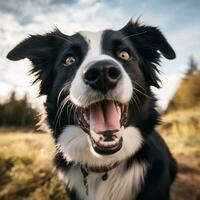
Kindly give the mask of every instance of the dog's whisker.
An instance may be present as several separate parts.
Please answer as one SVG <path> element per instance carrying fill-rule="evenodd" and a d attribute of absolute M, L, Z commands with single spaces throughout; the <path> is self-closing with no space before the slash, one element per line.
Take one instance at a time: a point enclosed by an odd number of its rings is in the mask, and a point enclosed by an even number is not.
<path fill-rule="evenodd" d="M 146 89 L 140 85 L 140 84 L 133 80 L 132 80 L 134 83 L 135 84 L 139 87 L 145 92 L 146 92 Z"/>
<path fill-rule="evenodd" d="M 56 115 L 55 122 L 55 128 L 56 130 L 60 117 L 63 106 L 65 106 L 65 102 L 64 100 L 60 107 Z"/>
<path fill-rule="evenodd" d="M 55 129 L 57 126 L 58 120 L 60 120 L 61 114 L 64 107 L 69 100 L 69 94 L 68 96 L 64 98 L 60 105 L 56 114 L 55 120 L 54 124 L 55 122 Z"/>
<path fill-rule="evenodd" d="M 66 103 L 67 104 L 68 102 L 67 111 L 66 109 L 67 120 L 68 124 L 70 121 L 70 115 L 69 110 L 73 104 L 70 100 L 69 98 Z"/>
<path fill-rule="evenodd" d="M 74 104 L 71 104 L 70 109 L 69 115 L 70 117 L 74 106 Z M 70 123 L 70 122 L 71 121 L 67 122 Z"/>
<path fill-rule="evenodd" d="M 66 41 L 71 44 L 73 43 L 68 39 L 61 36 L 51 34 L 50 36 L 52 36 Z"/>
<path fill-rule="evenodd" d="M 76 118 L 76 114 L 78 107 L 70 101 L 69 102 L 69 106 L 67 108 L 67 120 L 69 124 L 70 122 L 70 118 L 72 110 L 74 110 L 73 119 L 74 121 Z M 80 95 L 77 99 L 79 102 L 81 98 L 81 97 Z"/>
<path fill-rule="evenodd" d="M 69 120 L 70 116 L 69 113 L 69 109 L 71 105 L 71 102 L 68 102 L 68 105 L 66 109 L 68 109 L 66 111 L 67 121 L 69 124 L 70 118 Z"/>
<path fill-rule="evenodd" d="M 152 98 L 152 97 L 144 93 L 135 87 L 132 87 L 134 88 L 132 89 L 137 91 L 144 96 L 148 98 Z"/>
<path fill-rule="evenodd" d="M 59 125 L 60 127 L 61 116 L 62 118 L 62 113 L 64 108 L 67 104 L 68 102 L 70 105 L 71 101 L 70 103 L 68 98 L 65 102 L 65 103 L 62 108 L 60 112 L 59 121 Z M 68 113 L 67 116 L 68 118 Z"/>
<path fill-rule="evenodd" d="M 124 37 L 124 38 L 121 39 L 124 40 L 125 40 L 131 37 L 132 37 L 145 34 L 146 32 L 147 34 L 147 31 L 143 31 L 143 32 L 129 35 Z"/>
<path fill-rule="evenodd" d="M 139 97 L 136 95 L 135 96 L 135 100 L 138 106 L 137 105 L 138 108 L 139 113 L 141 110 Z"/>
<path fill-rule="evenodd" d="M 69 87 L 66 83 L 60 91 L 57 98 L 57 102 L 56 106 L 58 106 L 61 95 L 63 91 L 68 89 Z"/>
<path fill-rule="evenodd" d="M 61 108 L 65 101 L 65 99 L 63 99 L 63 100 L 60 104 L 57 110 L 54 122 L 55 124 L 55 121 L 57 118 L 59 114 Z"/>
<path fill-rule="evenodd" d="M 74 121 L 78 118 L 76 116 L 78 115 L 76 115 L 78 107 L 76 106 L 75 105 L 74 114 Z"/>
<path fill-rule="evenodd" d="M 134 97 L 134 95 L 131 99 L 131 100 L 134 106 L 135 104 L 138 111 L 139 112 L 140 112 L 140 108 L 137 101 Z"/>
<path fill-rule="evenodd" d="M 57 125 L 59 122 L 59 129 L 61 125 L 60 123 L 62 115 L 62 112 L 67 102 L 65 101 L 60 110 L 57 121 Z"/>

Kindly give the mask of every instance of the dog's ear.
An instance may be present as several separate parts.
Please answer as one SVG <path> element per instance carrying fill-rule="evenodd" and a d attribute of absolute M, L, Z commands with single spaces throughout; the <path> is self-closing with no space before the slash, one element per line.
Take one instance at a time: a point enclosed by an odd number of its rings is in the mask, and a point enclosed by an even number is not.
<path fill-rule="evenodd" d="M 144 27 L 140 27 L 140 32 L 145 32 L 146 30 L 145 39 L 146 44 L 160 51 L 165 58 L 170 59 L 174 59 L 176 56 L 175 52 L 171 46 L 168 42 L 167 40 L 161 32 L 157 27 L 146 26 Z"/>
<path fill-rule="evenodd" d="M 7 58 L 14 61 L 20 60 L 26 58 L 27 58 L 34 62 L 36 60 L 41 59 L 45 57 L 50 53 L 52 48 L 51 49 L 50 39 L 48 35 L 31 35 L 31 36 L 20 43 L 8 53 Z"/>
<path fill-rule="evenodd" d="M 31 71 L 36 77 L 35 82 L 39 80 L 41 81 L 40 94 L 47 94 L 47 93 L 51 87 L 51 83 L 53 82 L 53 75 L 52 77 L 53 71 L 52 67 L 55 60 L 55 59 L 57 52 L 58 47 L 59 47 L 63 44 L 63 40 L 59 38 L 61 38 L 59 30 L 54 30 L 56 31 L 43 35 L 31 35 L 31 36 L 20 43 L 8 53 L 7 58 L 14 61 L 20 60 L 26 58 L 27 58 L 32 62 L 33 66 Z"/>
<path fill-rule="evenodd" d="M 173 49 L 168 42 L 159 29 L 156 27 L 141 25 L 138 21 L 134 22 L 130 20 L 127 25 L 123 27 L 120 31 L 122 31 L 123 35 L 132 42 L 140 58 L 140 64 L 144 74 L 146 80 L 149 86 L 154 86 L 158 88 L 160 87 L 159 84 L 160 81 L 157 75 L 158 70 L 157 66 L 159 65 L 160 59 L 160 52 L 165 58 L 169 59 L 173 59 L 177 56 L 176 55 Z"/>
<path fill-rule="evenodd" d="M 160 51 L 163 56 L 168 59 L 174 59 L 176 56 L 175 52 L 164 36 L 158 28 L 156 27 L 141 25 L 140 25 L 138 21 L 134 22 L 131 20 L 130 20 L 127 25 L 122 28 L 121 30 L 127 34 L 128 33 L 129 33 L 131 37 L 129 38 L 132 40 L 137 39 L 141 41 L 139 42 L 144 44 L 142 45 L 152 50 L 156 50 Z"/>

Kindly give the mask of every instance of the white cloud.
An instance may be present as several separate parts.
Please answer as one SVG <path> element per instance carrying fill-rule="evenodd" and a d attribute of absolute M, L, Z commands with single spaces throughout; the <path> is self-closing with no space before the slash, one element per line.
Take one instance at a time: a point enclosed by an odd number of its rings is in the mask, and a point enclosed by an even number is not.
<path fill-rule="evenodd" d="M 15 62 L 8 61 L 5 56 L 13 47 L 30 34 L 42 34 L 52 30 L 56 26 L 64 32 L 68 34 L 71 34 L 79 30 L 91 29 L 95 31 L 108 27 L 114 27 L 115 21 L 120 21 L 121 11 L 119 8 L 112 8 L 112 15 L 110 15 L 111 9 L 103 2 L 84 0 L 77 1 L 77 3 L 67 4 L 56 4 L 49 6 L 49 0 L 41 6 L 42 1 L 36 1 L 36 3 L 31 3 L 31 1 L 27 1 L 23 4 L 26 9 L 21 13 L 16 15 L 15 11 L 17 7 L 21 8 L 18 1 L 12 4 L 8 0 L 9 8 L 12 8 L 13 12 L 1 12 L 0 24 L 2 25 L 0 29 L 1 54 L 0 59 L 0 95 L 1 99 L 6 97 L 12 89 L 17 90 L 20 97 L 24 92 L 28 92 L 32 100 L 36 96 L 37 86 L 30 88 L 31 77 L 28 74 L 30 62 L 26 60 Z M 32 20 L 26 24 L 21 23 L 26 19 L 26 15 Z"/>
<path fill-rule="evenodd" d="M 169 29 L 169 24 L 174 23 L 174 17 L 177 13 L 177 5 L 170 13 L 155 12 L 148 7 L 146 3 L 141 3 L 141 9 L 137 9 L 136 5 L 139 6 L 139 2 L 135 1 L 126 5 L 126 1 L 115 1 L 118 3 L 108 4 L 111 2 L 92 0 L 79 0 L 77 1 L 71 0 L 67 3 L 61 0 L 56 3 L 51 3 L 51 0 L 37 0 L 33 1 L 29 0 L 22 0 L 18 1 L 9 0 L 0 2 L 0 25 L 0 42 L 1 46 L 0 53 L 0 97 L 5 96 L 11 89 L 15 88 L 22 93 L 27 90 L 33 98 L 36 94 L 37 86 L 29 90 L 31 77 L 27 76 L 30 63 L 26 59 L 18 62 L 13 62 L 6 60 L 6 55 L 11 48 L 12 48 L 29 34 L 36 34 L 40 33 L 42 34 L 51 30 L 56 26 L 62 31 L 67 34 L 71 34 L 74 32 L 81 30 L 91 30 L 96 31 L 101 29 L 110 28 L 117 29 L 125 25 L 127 19 L 131 17 L 132 14 L 126 12 L 127 7 L 132 6 L 135 12 L 134 15 L 136 17 L 142 15 L 141 20 L 146 24 L 159 25 L 163 31 L 164 28 L 166 36 L 176 51 L 178 56 L 176 60 L 171 62 L 167 61 L 163 61 L 163 66 L 161 70 L 165 72 L 166 75 L 160 75 L 163 82 L 163 89 L 156 91 L 160 99 L 159 104 L 166 107 L 168 100 L 173 93 L 180 79 L 180 75 L 177 78 L 177 74 L 181 74 L 187 67 L 187 60 L 192 51 L 195 58 L 200 58 L 200 39 L 200 30 L 199 23 L 191 23 L 188 27 L 177 29 Z M 153 0 L 149 0 L 148 3 L 153 5 Z M 1 10 L 5 7 L 10 11 Z"/>

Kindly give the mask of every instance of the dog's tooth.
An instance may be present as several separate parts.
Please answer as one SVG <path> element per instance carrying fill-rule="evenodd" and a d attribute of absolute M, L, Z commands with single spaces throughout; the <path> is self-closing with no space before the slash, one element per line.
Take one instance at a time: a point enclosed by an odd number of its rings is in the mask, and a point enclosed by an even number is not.
<path fill-rule="evenodd" d="M 109 144 L 105 143 L 104 142 L 103 146 L 108 147 L 109 147 Z"/>
<path fill-rule="evenodd" d="M 114 140 L 116 143 L 120 140 L 118 138 L 114 138 Z"/>
<path fill-rule="evenodd" d="M 117 109 L 118 113 L 121 113 L 121 110 L 119 105 L 117 105 Z"/>
<path fill-rule="evenodd" d="M 111 146 L 113 146 L 117 143 L 114 141 L 113 141 L 111 142 Z"/>

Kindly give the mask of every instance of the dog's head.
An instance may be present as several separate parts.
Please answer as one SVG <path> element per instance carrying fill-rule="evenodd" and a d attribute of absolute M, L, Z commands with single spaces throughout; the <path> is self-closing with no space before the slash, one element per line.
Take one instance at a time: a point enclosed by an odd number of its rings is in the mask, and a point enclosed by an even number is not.
<path fill-rule="evenodd" d="M 36 75 L 36 79 L 41 81 L 40 93 L 48 96 L 46 106 L 49 124 L 53 131 L 57 143 L 67 159 L 94 165 L 98 164 L 101 165 L 110 163 L 121 160 L 131 155 L 139 149 L 147 133 L 151 131 L 157 120 L 154 108 L 154 99 L 149 86 L 159 87 L 159 80 L 157 76 L 160 54 L 169 59 L 175 58 L 175 53 L 161 32 L 155 27 L 140 25 L 139 23 L 130 21 L 127 25 L 120 30 L 116 31 L 112 30 L 106 30 L 99 32 L 79 32 L 70 36 L 65 35 L 58 30 L 44 35 L 33 35 L 26 39 L 18 45 L 8 54 L 8 58 L 12 60 L 19 60 L 27 57 L 33 64 L 32 72 Z"/>

